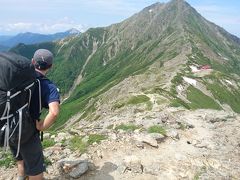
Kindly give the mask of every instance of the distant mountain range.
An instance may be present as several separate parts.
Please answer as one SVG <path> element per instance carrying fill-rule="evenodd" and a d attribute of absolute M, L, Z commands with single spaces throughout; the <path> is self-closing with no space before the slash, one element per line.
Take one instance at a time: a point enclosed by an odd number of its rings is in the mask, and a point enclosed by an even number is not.
<path fill-rule="evenodd" d="M 58 40 L 72 35 L 80 34 L 80 32 L 76 29 L 70 29 L 70 30 L 53 34 L 45 34 L 33 33 L 29 32 L 17 34 L 16 36 L 0 36 L 0 51 L 5 50 L 7 50 L 12 47 L 15 46 L 20 43 L 27 44 L 33 44 L 52 41 Z"/>
<path fill-rule="evenodd" d="M 10 48 L 0 45 L 0 51 L 4 51 L 9 49 Z"/>

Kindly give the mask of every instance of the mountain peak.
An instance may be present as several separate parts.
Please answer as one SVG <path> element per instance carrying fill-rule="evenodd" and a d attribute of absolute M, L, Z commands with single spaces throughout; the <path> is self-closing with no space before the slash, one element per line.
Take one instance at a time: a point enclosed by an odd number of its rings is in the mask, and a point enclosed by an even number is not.
<path fill-rule="evenodd" d="M 185 8 L 188 7 L 186 8 L 192 7 L 184 0 L 172 0 L 167 3 L 166 4 L 170 6 L 174 6 L 178 8 L 177 9 Z"/>
<path fill-rule="evenodd" d="M 81 32 L 79 30 L 75 28 L 72 28 L 67 31 L 69 34 L 79 34 Z"/>
<path fill-rule="evenodd" d="M 145 8 L 146 9 L 154 8 L 162 5 L 166 3 L 164 3 L 157 2 Z"/>
<path fill-rule="evenodd" d="M 126 36 L 130 39 L 135 39 L 139 37 L 140 36 L 144 37 L 143 38 L 147 36 L 152 38 L 153 39 L 162 35 L 165 30 L 168 34 L 170 31 L 168 30 L 172 28 L 173 32 L 174 31 L 182 32 L 183 30 L 185 16 L 186 18 L 190 11 L 191 12 L 193 8 L 185 1 L 183 0 L 173 0 L 166 3 L 162 3 L 158 2 L 151 5 L 145 8 L 141 11 L 128 19 L 122 24 L 120 29 L 124 30 L 125 31 L 124 35 L 126 38 Z"/>
<path fill-rule="evenodd" d="M 172 0 L 167 3 L 168 4 L 184 4 L 188 3 L 184 0 Z"/>
<path fill-rule="evenodd" d="M 182 4 L 186 4 L 188 3 L 184 0 L 172 0 L 166 3 L 163 3 L 157 2 L 143 9 L 145 10 L 152 9 L 150 8 L 155 8 L 168 4 L 179 4 L 177 5 Z"/>
<path fill-rule="evenodd" d="M 185 3 L 185 1 L 183 0 L 172 0 L 168 2 L 172 3 Z"/>

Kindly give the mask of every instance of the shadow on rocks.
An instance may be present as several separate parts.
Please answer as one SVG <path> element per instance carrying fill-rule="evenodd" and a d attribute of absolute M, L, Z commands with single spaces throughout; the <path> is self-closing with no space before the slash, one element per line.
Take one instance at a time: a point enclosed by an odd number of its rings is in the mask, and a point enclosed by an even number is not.
<path fill-rule="evenodd" d="M 97 169 L 99 168 L 93 165 L 95 167 L 93 167 L 89 169 L 93 170 L 88 173 L 84 175 L 79 179 L 84 180 L 114 180 L 114 179 L 109 173 L 113 172 L 113 171 L 117 170 L 118 166 L 110 162 L 105 162 L 103 166 L 102 165 L 101 169 Z"/>
<path fill-rule="evenodd" d="M 118 166 L 110 162 L 105 162 L 101 169 L 97 169 L 100 168 L 96 166 L 92 163 L 89 163 L 89 170 L 79 178 L 76 179 L 80 180 L 114 180 L 114 176 L 113 178 L 109 173 L 113 172 L 113 171 L 117 170 Z M 59 176 L 57 177 L 52 178 L 48 179 L 44 179 L 47 180 L 73 180 L 75 179 L 64 176 Z"/>

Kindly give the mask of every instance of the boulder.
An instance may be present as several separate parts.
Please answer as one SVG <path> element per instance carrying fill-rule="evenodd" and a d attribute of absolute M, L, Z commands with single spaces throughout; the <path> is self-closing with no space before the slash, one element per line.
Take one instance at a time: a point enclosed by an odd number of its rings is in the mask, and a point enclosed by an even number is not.
<path fill-rule="evenodd" d="M 43 139 L 50 139 L 50 135 L 51 137 L 50 133 L 43 133 Z"/>
<path fill-rule="evenodd" d="M 163 142 L 164 141 L 166 137 L 164 135 L 157 133 L 151 133 L 147 136 L 149 136 L 154 139 L 159 143 Z"/>
<path fill-rule="evenodd" d="M 143 171 L 143 164 L 142 166 L 141 161 L 137 156 L 131 155 L 133 156 L 125 156 L 123 160 L 123 165 L 125 168 L 124 167 L 124 172 L 126 171 L 130 171 L 134 173 L 142 173 Z"/>
<path fill-rule="evenodd" d="M 171 129 L 167 131 L 167 136 L 170 137 L 175 140 L 179 140 L 180 138 L 178 133 L 177 130 Z"/>
<path fill-rule="evenodd" d="M 84 160 L 72 160 L 65 159 L 58 161 L 57 165 L 59 172 L 61 175 L 68 176 L 72 178 L 80 178 L 83 174 L 87 172 L 88 168 L 88 161 Z"/>
<path fill-rule="evenodd" d="M 54 141 L 58 143 L 62 142 L 62 141 L 67 139 L 67 134 L 62 132 L 60 133 L 58 133 L 54 140 Z"/>
<path fill-rule="evenodd" d="M 156 148 L 158 147 L 158 141 L 155 139 L 159 139 L 158 140 L 162 138 L 162 135 L 160 134 L 156 135 L 156 133 L 151 134 L 153 135 L 149 134 L 135 134 L 134 137 L 136 141 L 145 143 L 153 147 L 157 147 Z"/>

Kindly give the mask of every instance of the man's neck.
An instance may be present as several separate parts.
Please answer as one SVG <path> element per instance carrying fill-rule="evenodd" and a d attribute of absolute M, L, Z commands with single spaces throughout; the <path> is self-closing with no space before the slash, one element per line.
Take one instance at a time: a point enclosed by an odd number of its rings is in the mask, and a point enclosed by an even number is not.
<path fill-rule="evenodd" d="M 36 71 L 45 76 L 47 72 L 47 70 L 40 70 L 35 68 L 35 72 Z"/>

